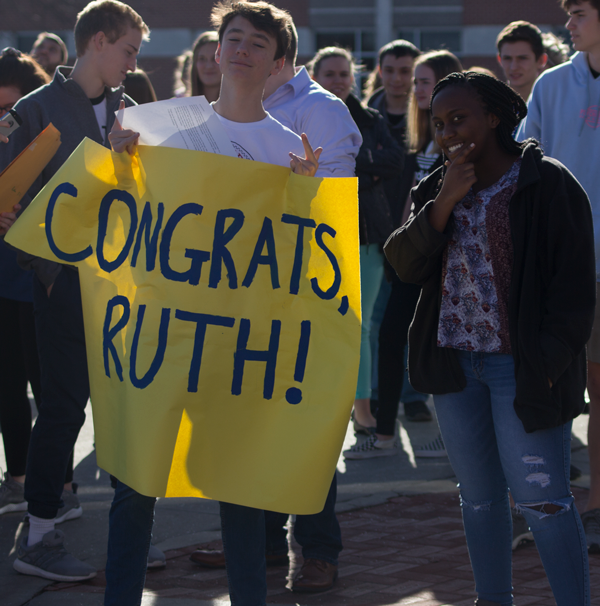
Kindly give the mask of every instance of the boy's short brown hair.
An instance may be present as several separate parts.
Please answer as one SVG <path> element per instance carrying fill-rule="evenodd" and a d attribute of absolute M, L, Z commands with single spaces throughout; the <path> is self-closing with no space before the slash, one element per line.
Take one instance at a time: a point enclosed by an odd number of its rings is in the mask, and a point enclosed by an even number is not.
<path fill-rule="evenodd" d="M 580 5 L 586 2 L 590 2 L 588 3 L 599 12 L 599 20 L 600 18 L 600 0 L 560 0 L 561 6 L 565 11 L 568 11 L 572 5 Z"/>
<path fill-rule="evenodd" d="M 515 21 L 506 26 L 500 33 L 497 38 L 496 44 L 499 55 L 502 47 L 505 43 L 525 42 L 529 43 L 537 61 L 545 51 L 541 30 L 532 23 L 525 21 Z"/>
<path fill-rule="evenodd" d="M 214 6 L 211 15 L 211 23 L 218 31 L 220 44 L 226 29 L 229 24 L 235 17 L 240 16 L 249 21 L 257 30 L 265 32 L 273 37 L 278 45 L 273 60 L 277 60 L 285 56 L 290 44 L 291 33 L 289 28 L 292 21 L 290 14 L 286 11 L 278 8 L 268 2 L 260 1 L 255 2 L 222 0 Z"/>
<path fill-rule="evenodd" d="M 138 13 L 129 6 L 117 0 L 95 0 L 87 5 L 78 15 L 74 31 L 76 49 L 78 57 L 83 56 L 92 37 L 99 32 L 103 32 L 111 44 L 115 43 L 118 39 L 125 35 L 129 27 L 141 31 L 144 41 L 149 39 L 149 29 Z"/>

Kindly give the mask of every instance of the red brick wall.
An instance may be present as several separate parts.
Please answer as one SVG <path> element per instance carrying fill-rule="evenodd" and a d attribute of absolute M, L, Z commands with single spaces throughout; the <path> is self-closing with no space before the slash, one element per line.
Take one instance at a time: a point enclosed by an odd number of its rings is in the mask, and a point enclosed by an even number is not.
<path fill-rule="evenodd" d="M 524 20 L 537 23 L 557 25 L 566 23 L 566 14 L 560 7 L 558 0 L 463 0 L 465 25 L 507 24 L 517 20 Z"/>
<path fill-rule="evenodd" d="M 10 3 L 10 10 L 3 11 L 1 29 L 6 30 L 58 30 L 71 29 L 75 23 L 77 13 L 87 4 L 87 0 L 19 0 Z M 128 4 L 140 14 L 149 27 L 205 29 L 210 27 L 209 16 L 214 0 L 128 0 Z M 297 26 L 308 26 L 309 22 L 308 8 L 309 0 L 273 0 L 274 4 L 291 12 Z"/>

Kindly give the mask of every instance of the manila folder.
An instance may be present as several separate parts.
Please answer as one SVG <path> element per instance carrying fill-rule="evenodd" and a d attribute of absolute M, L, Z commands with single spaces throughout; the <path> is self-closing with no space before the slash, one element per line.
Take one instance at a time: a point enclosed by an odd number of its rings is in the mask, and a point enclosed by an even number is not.
<path fill-rule="evenodd" d="M 0 212 L 11 212 L 15 204 L 19 203 L 22 198 L 55 154 L 61 144 L 59 131 L 50 123 L 6 168 L 0 175 Z"/>

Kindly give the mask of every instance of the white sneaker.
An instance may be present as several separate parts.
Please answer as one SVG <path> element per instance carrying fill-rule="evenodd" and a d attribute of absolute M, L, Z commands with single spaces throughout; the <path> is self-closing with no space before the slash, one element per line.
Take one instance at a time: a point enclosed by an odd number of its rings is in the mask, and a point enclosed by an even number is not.
<path fill-rule="evenodd" d="M 387 456 L 392 456 L 398 453 L 399 449 L 399 442 L 397 438 L 388 440 L 379 440 L 374 434 L 361 444 L 357 443 L 348 450 L 344 451 L 343 454 L 346 459 L 362 459 Z"/>
<path fill-rule="evenodd" d="M 158 548 L 154 545 L 151 544 L 149 550 L 147 562 L 147 568 L 151 569 L 162 568 L 166 566 L 166 558 L 164 553 Z"/>
<path fill-rule="evenodd" d="M 445 447 L 441 434 L 439 434 L 437 438 L 431 442 L 425 445 L 413 448 L 414 456 L 420 458 L 437 458 L 446 457 L 447 453 Z"/>
<path fill-rule="evenodd" d="M 82 516 L 82 508 L 77 496 L 77 484 L 73 483 L 73 490 L 71 491 L 64 489 L 61 498 L 64 504 L 58 511 L 55 520 L 55 524 L 59 524 L 66 521 L 78 518 Z"/>

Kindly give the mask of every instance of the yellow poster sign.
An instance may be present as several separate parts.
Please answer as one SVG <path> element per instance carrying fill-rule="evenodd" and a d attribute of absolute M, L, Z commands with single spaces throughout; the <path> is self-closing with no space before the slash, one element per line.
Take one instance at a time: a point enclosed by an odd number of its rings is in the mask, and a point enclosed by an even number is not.
<path fill-rule="evenodd" d="M 98 465 L 141 493 L 156 496 L 198 496 L 288 513 L 309 514 L 322 510 L 343 441 L 356 386 L 360 338 L 360 294 L 356 179 L 320 179 L 297 176 L 285 168 L 201 152 L 142 146 L 134 157 L 116 154 L 86 139 L 12 227 L 6 240 L 14 246 L 41 257 L 77 266 L 80 275 Z"/>

